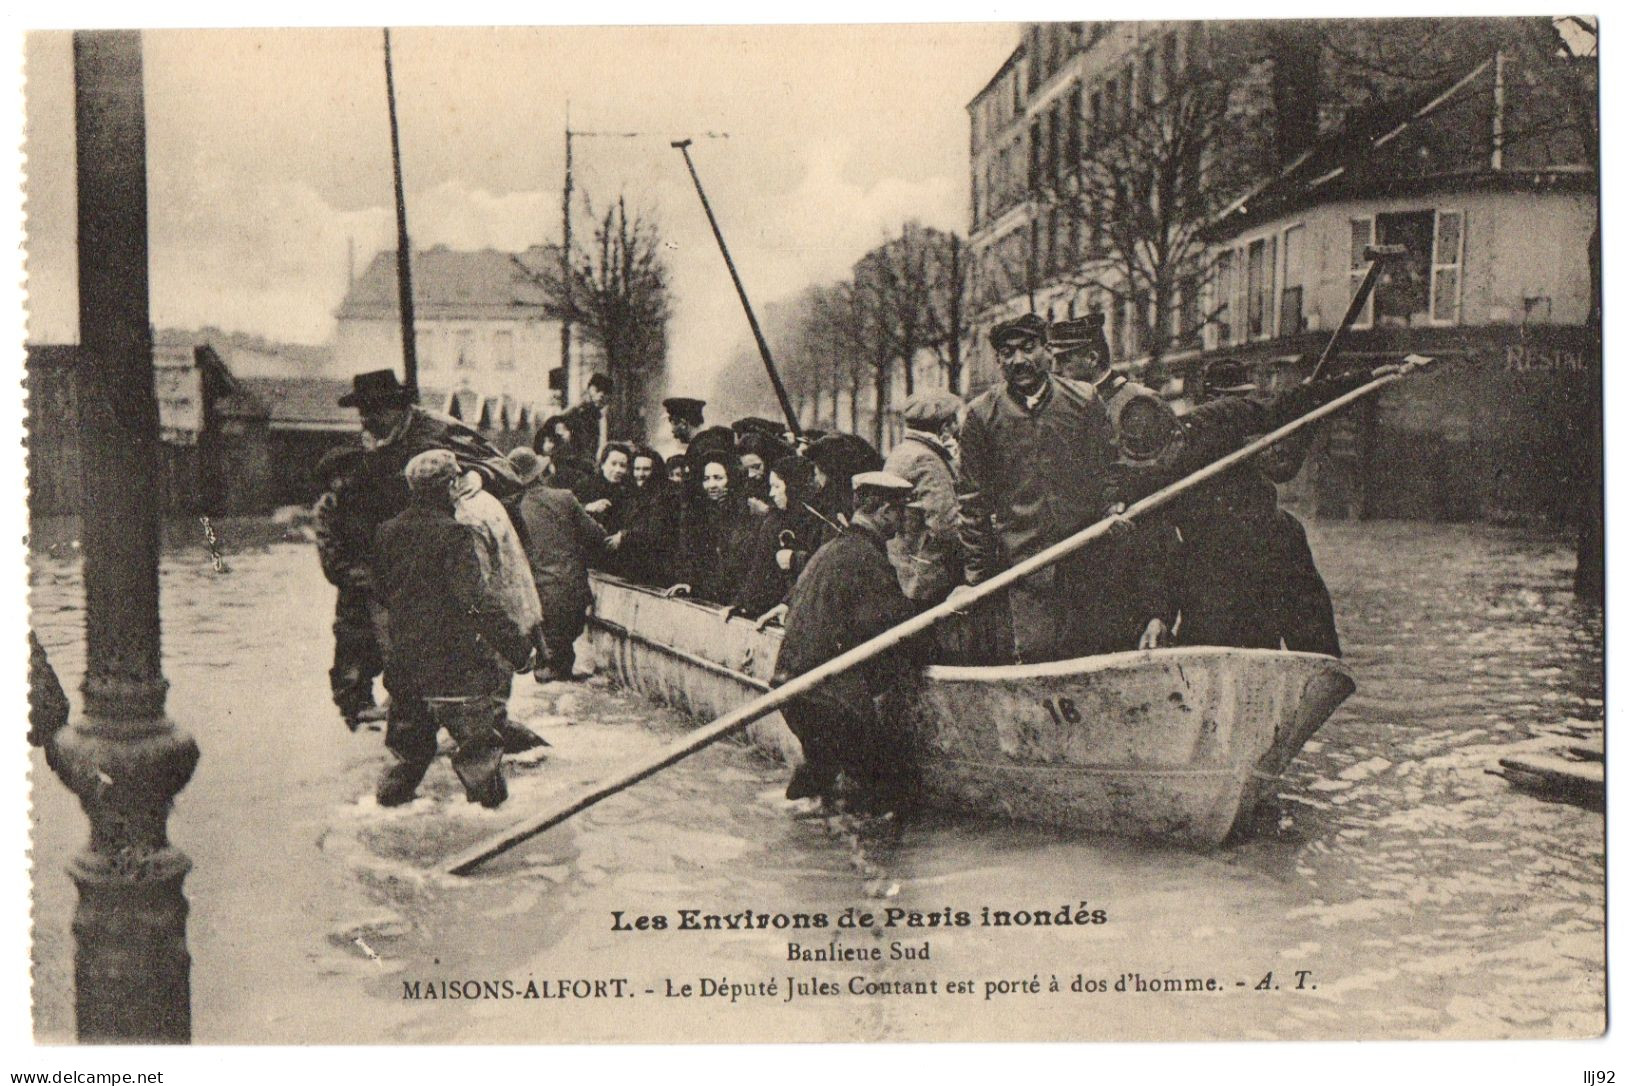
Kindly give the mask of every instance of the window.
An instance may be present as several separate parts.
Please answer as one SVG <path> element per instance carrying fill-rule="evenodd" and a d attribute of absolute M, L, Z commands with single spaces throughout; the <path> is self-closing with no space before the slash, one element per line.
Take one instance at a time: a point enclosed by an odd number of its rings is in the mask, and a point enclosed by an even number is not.
<path fill-rule="evenodd" d="M 497 331 L 493 337 L 493 351 L 496 369 L 513 369 L 515 365 L 514 332 L 510 331 Z"/>
<path fill-rule="evenodd" d="M 1049 182 L 1051 189 L 1058 189 L 1063 171 L 1061 167 L 1062 151 L 1061 111 L 1059 106 L 1051 109 L 1048 115 L 1048 170 Z"/>
<path fill-rule="evenodd" d="M 1176 341 L 1180 347 L 1190 347 L 1198 344 L 1201 326 L 1200 299 L 1200 284 L 1197 276 L 1192 275 L 1180 280 L 1178 299 Z"/>
<path fill-rule="evenodd" d="M 1178 63 L 1178 48 L 1179 42 L 1178 31 L 1167 33 L 1162 42 L 1162 60 L 1161 64 L 1164 96 L 1170 95 L 1177 81 Z"/>
<path fill-rule="evenodd" d="M 457 356 L 456 365 L 460 368 L 474 368 L 476 364 L 474 349 L 474 335 L 472 331 L 464 329 L 455 333 L 456 351 Z"/>
<path fill-rule="evenodd" d="M 1234 317 L 1231 303 L 1234 273 L 1234 252 L 1227 250 L 1219 255 L 1216 261 L 1213 282 L 1213 322 L 1216 346 L 1228 346 L 1232 341 Z"/>
<path fill-rule="evenodd" d="M 1369 302 L 1355 323 L 1359 327 L 1417 327 L 1432 324 L 1456 324 L 1459 320 L 1463 250 L 1463 217 L 1461 212 L 1420 209 L 1351 220 L 1350 291 L 1357 290 L 1366 268 L 1363 251 L 1374 232 L 1377 245 L 1404 245 L 1406 256 L 1387 262 Z"/>
<path fill-rule="evenodd" d="M 1349 299 L 1352 304 L 1368 266 L 1363 252 L 1372 242 L 1372 220 L 1368 218 L 1357 218 L 1350 221 Z M 1372 322 L 1372 304 L 1369 299 L 1353 322 L 1352 327 L 1370 327 Z"/>
<path fill-rule="evenodd" d="M 1299 225 L 1288 228 L 1281 236 L 1282 258 L 1282 281 L 1279 334 L 1283 336 L 1294 335 L 1304 330 L 1305 324 L 1303 309 L 1304 294 L 1303 250 L 1304 228 Z"/>
<path fill-rule="evenodd" d="M 1246 339 L 1250 341 L 1271 338 L 1274 332 L 1275 240 L 1273 236 L 1252 241 L 1247 248 L 1246 297 Z"/>
<path fill-rule="evenodd" d="M 1440 324 L 1457 324 L 1460 318 L 1461 269 L 1463 250 L 1462 214 L 1458 211 L 1441 211 L 1436 212 L 1433 259 L 1431 312 L 1433 322 Z"/>
<path fill-rule="evenodd" d="M 1119 83 L 1117 79 L 1111 79 L 1105 83 L 1102 105 L 1102 112 L 1096 112 L 1096 124 L 1097 128 L 1104 125 L 1107 133 L 1114 131 L 1119 124 Z"/>
<path fill-rule="evenodd" d="M 1120 295 L 1114 295 L 1112 302 L 1111 319 L 1111 346 L 1113 358 L 1122 359 L 1130 357 L 1130 346 L 1128 311 L 1128 300 Z"/>
<path fill-rule="evenodd" d="M 1090 93 L 1088 118 L 1089 124 L 1085 145 L 1088 150 L 1093 150 L 1099 142 L 1099 133 L 1104 122 L 1103 105 L 1103 96 L 1101 90 L 1097 89 Z"/>

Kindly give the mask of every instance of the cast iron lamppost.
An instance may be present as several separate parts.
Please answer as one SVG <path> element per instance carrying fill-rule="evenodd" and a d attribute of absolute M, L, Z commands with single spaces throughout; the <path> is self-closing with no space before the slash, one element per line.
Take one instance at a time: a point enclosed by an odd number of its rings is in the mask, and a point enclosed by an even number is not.
<path fill-rule="evenodd" d="M 167 839 L 167 820 L 174 798 L 190 779 L 199 756 L 195 742 L 165 717 L 166 682 L 160 669 L 159 561 L 163 480 L 149 318 L 146 172 L 142 48 L 137 31 L 80 31 L 73 34 L 76 144 L 80 349 L 77 367 L 83 480 L 82 530 L 87 656 L 83 718 L 54 737 L 52 766 L 79 798 L 90 824 L 90 842 L 68 865 L 80 896 L 73 922 L 77 1032 L 81 1042 L 188 1042 L 191 1036 L 187 904 L 181 887 L 191 861 Z"/>

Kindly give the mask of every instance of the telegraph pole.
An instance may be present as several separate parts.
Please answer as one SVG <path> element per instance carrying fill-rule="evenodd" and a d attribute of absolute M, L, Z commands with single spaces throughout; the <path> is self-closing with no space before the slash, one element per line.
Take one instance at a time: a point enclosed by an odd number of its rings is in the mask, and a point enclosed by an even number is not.
<path fill-rule="evenodd" d="M 403 344 L 404 382 L 414 402 L 418 399 L 418 370 L 415 346 L 415 319 L 411 277 L 411 253 L 408 233 L 395 92 L 393 76 L 390 31 L 386 26 L 383 31 L 385 74 L 392 156 L 397 230 L 397 274 L 399 305 Z"/>
<path fill-rule="evenodd" d="M 561 281 L 565 295 L 565 310 L 561 324 L 561 369 L 558 387 L 561 408 L 569 407 L 569 396 L 572 338 L 573 289 L 572 255 L 573 235 L 572 229 L 573 161 L 572 132 L 570 128 L 569 102 L 566 98 L 565 111 L 565 167 L 562 200 L 562 246 L 560 252 Z"/>
<path fill-rule="evenodd" d="M 73 922 L 76 1023 L 80 1041 L 185 1043 L 191 1036 L 187 903 L 181 888 L 191 861 L 166 838 L 172 800 L 190 779 L 199 756 L 195 741 L 167 720 L 160 650 L 159 577 L 163 470 L 153 372 L 148 280 L 148 230 L 142 47 L 139 31 L 76 31 L 73 36 L 75 106 L 80 350 L 78 373 L 83 488 L 82 527 L 87 659 L 82 719 L 53 737 L 52 766 L 79 798 L 90 823 L 90 842 L 68 865 L 79 895 Z"/>

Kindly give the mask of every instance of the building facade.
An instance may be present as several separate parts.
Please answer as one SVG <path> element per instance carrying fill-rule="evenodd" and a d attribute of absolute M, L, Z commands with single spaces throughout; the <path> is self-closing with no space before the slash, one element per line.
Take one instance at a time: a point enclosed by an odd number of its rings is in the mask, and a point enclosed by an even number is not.
<path fill-rule="evenodd" d="M 551 313 L 541 278 L 559 260 L 556 247 L 537 245 L 517 254 L 495 250 L 461 251 L 438 246 L 414 253 L 412 271 L 419 384 L 424 405 L 446 411 L 493 434 L 514 436 L 528 432 L 560 405 L 552 388 L 561 365 L 561 324 Z M 336 315 L 331 376 L 346 378 L 368 370 L 400 367 L 402 355 L 395 252 L 380 252 L 352 284 Z M 580 371 L 591 362 L 578 347 L 571 369 Z M 584 387 L 572 372 L 570 388 Z"/>
<path fill-rule="evenodd" d="M 1554 61 L 1518 48 L 1511 22 L 1436 21 L 1444 30 L 1437 77 L 1390 86 L 1351 73 L 1359 39 L 1295 56 L 1286 42 L 1247 24 L 1055 24 L 1032 27 L 991 84 L 972 103 L 973 251 L 978 255 L 973 311 L 978 334 L 994 321 L 1029 310 L 1054 319 L 1103 311 L 1116 359 L 1178 401 L 1197 391 L 1205 364 L 1219 357 L 1248 361 L 1264 385 L 1278 387 L 1305 375 L 1341 320 L 1366 269 L 1366 245 L 1404 245 L 1405 256 L 1387 267 L 1339 351 L 1345 360 L 1391 361 L 1414 351 L 1440 359 L 1434 372 L 1396 387 L 1327 427 L 1294 496 L 1328 516 L 1530 516 L 1567 521 L 1590 476 L 1586 453 L 1600 402 L 1600 355 L 1590 253 L 1598 222 L 1596 171 L 1556 85 L 1595 84 L 1595 66 L 1553 73 Z M 1225 204 L 1204 220 L 1189 258 L 1192 274 L 1155 304 L 1143 284 L 1112 291 L 1079 285 L 1102 281 L 1089 223 L 1066 222 L 1068 171 L 1087 176 L 1090 155 L 1108 153 L 1091 128 L 1129 108 L 1156 109 L 1157 89 L 1198 55 L 1239 53 L 1229 104 L 1249 130 L 1275 147 L 1210 148 L 1201 176 L 1221 184 Z M 981 388 L 998 377 L 983 334 L 975 335 L 971 384 Z M 1298 46 L 1365 31 L 1340 24 L 1307 24 Z M 1235 169 L 1212 169 L 1220 152 L 1244 157 Z"/>

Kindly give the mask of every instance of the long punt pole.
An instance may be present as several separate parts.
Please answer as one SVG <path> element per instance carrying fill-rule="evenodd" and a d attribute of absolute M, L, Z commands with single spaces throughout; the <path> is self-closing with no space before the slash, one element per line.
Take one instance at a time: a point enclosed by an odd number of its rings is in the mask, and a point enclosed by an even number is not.
<path fill-rule="evenodd" d="M 937 605 L 780 686 L 633 765 L 605 783 L 597 785 L 553 809 L 531 817 L 444 862 L 437 871 L 462 876 L 504 852 L 749 725 L 830 678 L 894 648 L 903 641 L 1103 537 L 1116 525 L 1166 505 L 1185 493 L 1308 426 L 1426 365 L 1431 360 L 1414 354 L 1396 371 L 1372 380 L 1127 507 L 1122 513 L 1107 517 L 949 600 Z"/>

